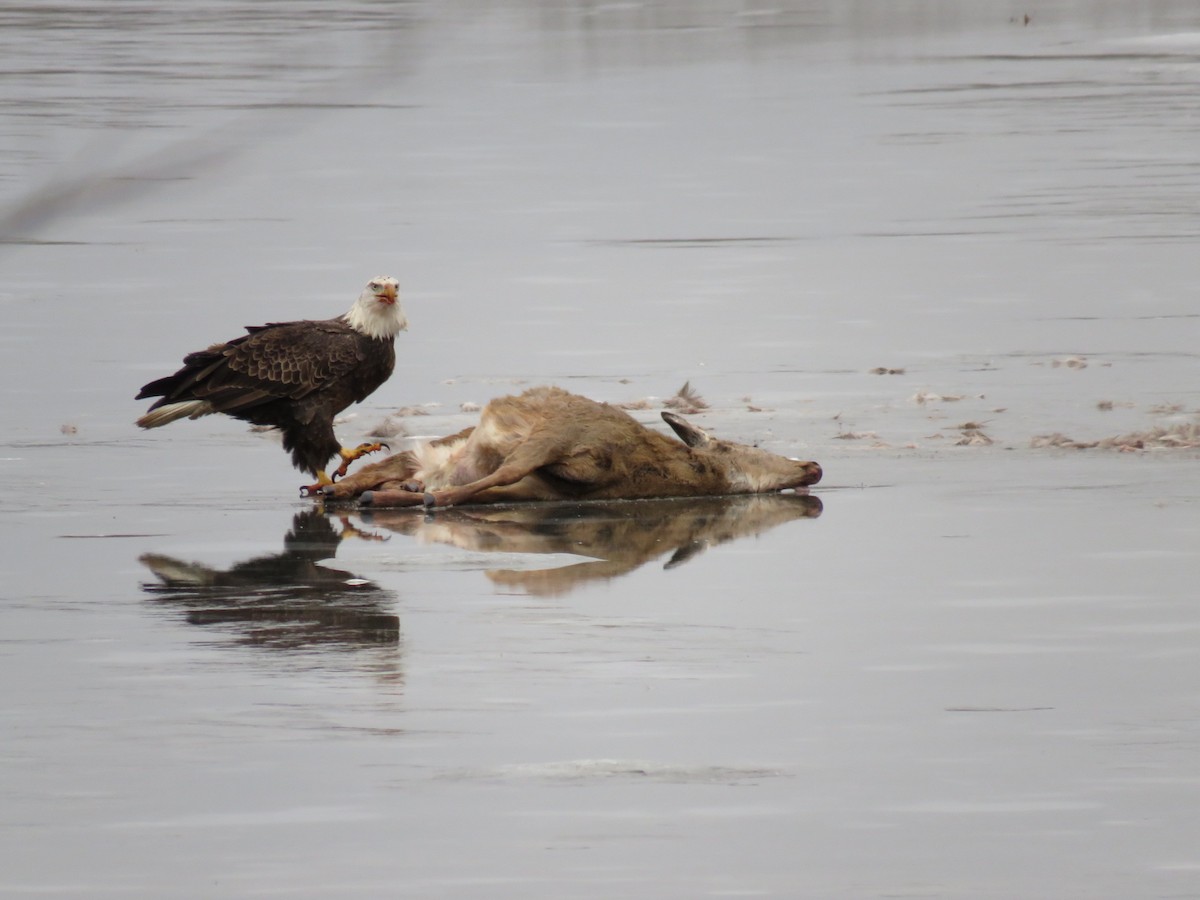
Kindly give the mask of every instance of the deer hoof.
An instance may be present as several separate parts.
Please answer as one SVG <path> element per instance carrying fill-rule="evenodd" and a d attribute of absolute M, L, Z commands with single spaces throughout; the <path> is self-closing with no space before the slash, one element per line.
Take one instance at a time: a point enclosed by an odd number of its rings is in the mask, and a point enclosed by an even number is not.
<path fill-rule="evenodd" d="M 436 506 L 436 497 L 431 493 L 425 491 L 423 498 L 424 506 L 427 508 L 432 508 Z"/>
<path fill-rule="evenodd" d="M 361 506 L 371 506 L 373 502 L 373 491 L 367 490 L 360 495 L 359 501 Z"/>

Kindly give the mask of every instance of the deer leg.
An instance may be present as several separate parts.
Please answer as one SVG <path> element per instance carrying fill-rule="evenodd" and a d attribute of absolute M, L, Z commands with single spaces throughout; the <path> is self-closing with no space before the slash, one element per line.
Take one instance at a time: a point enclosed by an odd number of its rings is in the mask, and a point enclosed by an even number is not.
<path fill-rule="evenodd" d="M 531 473 L 538 465 L 515 465 L 506 461 L 492 473 L 469 484 L 425 493 L 422 499 L 426 506 L 450 506 L 462 504 L 486 490 L 515 484 Z"/>
<path fill-rule="evenodd" d="M 516 485 L 536 470 L 562 458 L 570 443 L 557 429 L 546 428 L 528 435 L 527 439 L 513 450 L 493 472 L 471 483 L 426 492 L 423 498 L 426 506 L 450 506 L 466 503 L 481 493 L 490 489 Z M 522 492 L 519 488 L 503 492 L 511 499 L 534 499 L 535 497 L 521 497 Z M 498 498 L 492 497 L 480 498 L 478 502 L 495 502 Z"/>
<path fill-rule="evenodd" d="M 372 490 L 376 491 L 408 482 L 416 474 L 418 466 L 411 452 L 403 451 L 373 463 L 369 463 L 359 468 L 354 472 L 334 482 L 326 476 L 326 483 L 319 488 L 319 493 L 328 498 L 339 499 L 350 499 L 365 491 Z"/>
<path fill-rule="evenodd" d="M 366 490 L 361 493 L 359 500 L 361 506 L 375 508 L 421 506 L 425 501 L 424 493 L 405 490 Z"/>

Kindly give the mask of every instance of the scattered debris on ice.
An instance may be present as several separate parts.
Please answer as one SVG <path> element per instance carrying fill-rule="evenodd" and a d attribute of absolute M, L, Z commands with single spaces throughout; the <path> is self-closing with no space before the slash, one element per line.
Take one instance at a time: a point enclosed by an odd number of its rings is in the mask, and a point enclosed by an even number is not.
<path fill-rule="evenodd" d="M 1034 448 L 1083 449 L 1106 449 L 1128 452 L 1143 450 L 1190 449 L 1200 447 L 1200 420 L 1155 427 L 1148 430 L 1092 441 L 1077 440 L 1061 433 L 1034 436 L 1030 445 Z"/>
<path fill-rule="evenodd" d="M 983 432 L 975 423 L 967 423 L 967 425 L 960 426 L 961 434 L 959 438 L 954 441 L 954 446 L 985 446 L 994 444 L 994 440 Z"/>
<path fill-rule="evenodd" d="M 1080 369 L 1088 367 L 1088 362 L 1086 358 L 1081 356 L 1073 356 L 1062 359 L 1056 359 L 1052 361 L 1051 366 L 1055 368 L 1063 367 L 1075 369 Z"/>
<path fill-rule="evenodd" d="M 690 381 L 686 381 L 674 396 L 667 399 L 664 404 L 668 408 L 687 414 L 693 414 L 698 413 L 709 408 L 709 405 L 690 384 Z"/>
<path fill-rule="evenodd" d="M 930 392 L 923 391 L 919 391 L 910 399 L 919 405 L 924 405 L 929 403 L 948 402 L 955 402 L 963 400 L 966 395 L 942 395 Z"/>
<path fill-rule="evenodd" d="M 376 426 L 366 433 L 366 436 L 377 438 L 394 438 L 405 434 L 405 430 L 395 415 L 389 415 L 379 422 Z"/>
<path fill-rule="evenodd" d="M 690 384 L 687 380 L 676 394 L 659 402 L 657 398 L 651 397 L 615 404 L 620 408 L 627 410 L 643 410 L 654 409 L 660 406 L 685 414 L 694 414 L 702 412 L 708 409 L 709 405 Z"/>

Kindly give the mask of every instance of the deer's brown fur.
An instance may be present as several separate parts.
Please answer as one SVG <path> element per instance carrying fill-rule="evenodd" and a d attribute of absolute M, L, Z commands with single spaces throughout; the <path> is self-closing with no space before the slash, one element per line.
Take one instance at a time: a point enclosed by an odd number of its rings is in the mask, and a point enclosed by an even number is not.
<path fill-rule="evenodd" d="M 793 460 L 750 446 L 716 439 L 671 412 L 661 413 L 680 440 L 643 426 L 624 411 L 554 387 L 536 387 L 518 396 L 499 397 L 485 406 L 479 426 L 365 467 L 326 490 L 327 496 L 350 497 L 361 494 L 364 504 L 374 506 L 451 505 L 546 500 L 597 500 L 763 493 L 814 485 L 823 474 L 817 462 Z"/>

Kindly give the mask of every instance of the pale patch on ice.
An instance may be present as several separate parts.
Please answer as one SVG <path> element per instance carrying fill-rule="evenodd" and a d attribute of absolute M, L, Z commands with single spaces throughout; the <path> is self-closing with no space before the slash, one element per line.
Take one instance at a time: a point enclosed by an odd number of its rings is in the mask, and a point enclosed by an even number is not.
<path fill-rule="evenodd" d="M 1030 798 L 1025 800 L 935 801 L 924 802 L 901 807 L 891 807 L 888 811 L 906 813 L 958 815 L 981 814 L 1019 814 L 1045 812 L 1057 812 L 1087 810 L 1102 808 L 1103 804 L 1097 802 L 1079 801 L 1051 798 Z"/>
<path fill-rule="evenodd" d="M 138 820 L 113 823 L 107 827 L 116 829 L 203 828 L 232 828 L 254 826 L 271 826 L 305 824 L 329 824 L 368 821 L 380 818 L 379 814 L 355 808 L 338 806 L 303 806 L 261 811 L 238 810 L 146 820 Z"/>
<path fill-rule="evenodd" d="M 1080 554 L 1080 558 L 1097 559 L 1124 560 L 1137 561 L 1163 559 L 1189 558 L 1195 554 L 1180 550 L 1171 550 L 1156 548 L 1141 548 L 1139 549 L 1115 550 Z"/>
<path fill-rule="evenodd" d="M 446 774 L 447 778 L 466 780 L 484 779 L 558 781 L 567 782 L 613 779 L 638 780 L 643 779 L 663 783 L 740 784 L 785 775 L 782 770 L 772 768 L 710 765 L 686 765 L 659 763 L 641 760 L 598 758 L 503 765 L 494 768 L 456 770 Z"/>
<path fill-rule="evenodd" d="M 1105 43 L 1116 45 L 1127 46 L 1134 45 L 1179 48 L 1200 48 L 1200 32 L 1177 32 L 1173 33 L 1111 40 Z"/>

